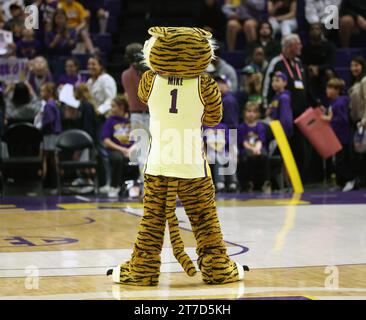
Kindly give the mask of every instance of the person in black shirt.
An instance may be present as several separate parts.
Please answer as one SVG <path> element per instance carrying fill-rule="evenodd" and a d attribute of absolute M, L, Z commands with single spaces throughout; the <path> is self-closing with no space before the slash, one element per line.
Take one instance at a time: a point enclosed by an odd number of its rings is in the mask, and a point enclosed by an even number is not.
<path fill-rule="evenodd" d="M 309 43 L 305 45 L 302 51 L 302 60 L 306 66 L 308 77 L 308 88 L 310 104 L 316 106 L 320 99 L 324 103 L 325 95 L 324 97 L 327 80 L 334 76 L 333 67 L 335 64 L 335 55 L 336 49 L 333 43 L 327 40 L 324 35 L 323 28 L 321 23 L 315 23 L 310 26 L 309 35 Z"/>

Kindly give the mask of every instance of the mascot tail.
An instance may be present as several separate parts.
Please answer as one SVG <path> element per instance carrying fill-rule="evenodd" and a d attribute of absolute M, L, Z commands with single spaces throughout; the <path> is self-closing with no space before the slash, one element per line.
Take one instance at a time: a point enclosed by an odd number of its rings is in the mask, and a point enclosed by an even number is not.
<path fill-rule="evenodd" d="M 171 180 L 169 179 L 168 183 L 166 203 L 166 217 L 168 221 L 169 227 L 170 238 L 173 249 L 174 256 L 181 265 L 186 273 L 190 276 L 194 276 L 196 273 L 196 269 L 192 261 L 189 256 L 185 253 L 184 248 L 184 244 L 181 238 L 179 230 L 179 222 L 175 214 L 176 206 L 176 198 L 178 186 L 178 179 Z"/>

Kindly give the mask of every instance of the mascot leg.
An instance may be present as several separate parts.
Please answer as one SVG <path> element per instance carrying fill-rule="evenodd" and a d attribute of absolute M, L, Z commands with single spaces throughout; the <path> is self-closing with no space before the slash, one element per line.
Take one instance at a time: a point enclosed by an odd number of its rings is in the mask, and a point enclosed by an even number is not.
<path fill-rule="evenodd" d="M 223 284 L 238 281 L 244 279 L 244 271 L 249 271 L 248 266 L 243 266 L 230 259 L 227 253 L 216 211 L 214 187 L 211 176 L 206 178 L 188 179 L 180 179 L 178 190 L 178 194 L 180 199 L 189 218 L 197 243 L 198 265 L 201 271 L 203 281 L 208 284 Z"/>
<path fill-rule="evenodd" d="M 163 243 L 166 220 L 167 179 L 163 177 L 158 177 L 149 175 L 145 175 L 144 182 L 144 213 L 140 224 L 136 242 L 135 242 L 132 255 L 130 260 L 108 271 L 106 275 L 112 275 L 113 282 L 139 286 L 153 286 L 157 285 L 160 272 L 161 259 L 160 255 Z"/>

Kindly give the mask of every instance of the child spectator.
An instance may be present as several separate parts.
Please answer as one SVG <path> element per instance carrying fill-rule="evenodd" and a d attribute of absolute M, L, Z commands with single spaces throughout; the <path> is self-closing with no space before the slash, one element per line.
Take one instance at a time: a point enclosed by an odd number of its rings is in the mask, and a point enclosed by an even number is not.
<path fill-rule="evenodd" d="M 297 11 L 297 0 L 269 0 L 267 5 L 268 7 L 269 21 L 272 26 L 275 35 L 281 31 L 282 38 L 292 33 L 297 27 L 296 13 Z"/>
<path fill-rule="evenodd" d="M 56 104 L 55 98 L 56 96 L 56 86 L 52 83 L 49 82 L 42 85 L 40 89 L 40 94 L 45 103 L 39 114 L 35 117 L 35 125 L 41 129 L 43 136 L 43 176 L 49 178 L 48 184 L 51 188 L 55 188 L 55 160 L 54 153 L 56 145 L 56 139 L 61 130 L 61 113 Z"/>
<path fill-rule="evenodd" d="M 239 106 L 235 96 L 231 90 L 229 86 L 227 78 L 223 76 L 217 77 L 214 79 L 217 81 L 219 89 L 221 93 L 222 97 L 223 111 L 223 115 L 222 122 L 230 128 L 237 128 L 239 119 Z"/>
<path fill-rule="evenodd" d="M 235 148 L 234 153 L 229 146 L 229 129 L 227 125 L 223 123 L 221 123 L 214 127 L 210 127 L 204 126 L 204 139 L 206 146 L 207 151 L 206 153 L 208 162 L 213 165 L 214 177 L 216 189 L 216 192 L 222 192 L 226 190 L 229 192 L 236 192 L 238 189 L 238 181 L 236 173 L 228 174 L 224 175 L 221 171 L 227 166 L 227 161 L 232 162 L 234 158 L 237 159 L 237 151 Z"/>
<path fill-rule="evenodd" d="M 5 117 L 8 124 L 17 121 L 28 121 L 32 123 L 36 115 L 39 111 L 41 107 L 40 99 L 38 99 L 29 83 L 27 82 L 20 82 L 18 83 L 9 85 L 5 90 Z"/>
<path fill-rule="evenodd" d="M 254 102 L 248 102 L 245 106 L 243 113 L 244 122 L 238 126 L 238 132 L 239 164 L 239 173 L 240 181 L 245 190 L 250 192 L 256 189 L 262 188 L 262 191 L 267 193 L 271 192 L 271 188 L 269 170 L 269 163 L 266 148 L 266 125 L 258 121 L 260 114 L 258 105 Z"/>
<path fill-rule="evenodd" d="M 16 48 L 17 56 L 21 58 L 25 58 L 32 59 L 39 55 L 41 52 L 41 43 L 36 39 L 35 34 L 33 29 L 28 29 L 24 28 L 22 32 L 22 37 L 16 44 Z"/>
<path fill-rule="evenodd" d="M 343 191 L 351 191 L 355 186 L 355 180 L 353 180 L 350 147 L 351 137 L 349 117 L 349 97 L 342 95 L 345 85 L 344 79 L 334 78 L 328 81 L 326 91 L 326 95 L 329 101 L 329 107 L 327 111 L 323 106 L 322 109 L 324 113 L 322 119 L 329 122 L 341 144 L 343 148 L 335 156 L 335 169 L 337 185 L 343 187 Z"/>
<path fill-rule="evenodd" d="M 71 57 L 66 60 L 65 65 L 65 71 L 66 73 L 60 76 L 58 83 L 59 85 L 70 84 L 76 86 L 80 85 L 83 81 L 82 77 L 79 73 L 79 63 L 77 59 L 73 57 Z"/>
<path fill-rule="evenodd" d="M 279 120 L 281 124 L 288 139 L 290 139 L 293 135 L 293 115 L 291 105 L 291 96 L 289 91 L 285 89 L 287 85 L 288 78 L 283 72 L 278 71 L 274 75 L 272 79 L 272 87 L 275 93 L 275 94 L 267 111 L 266 114 L 268 116 L 273 120 Z"/>
<path fill-rule="evenodd" d="M 86 20 L 89 16 L 88 12 L 85 9 L 82 4 L 77 1 L 73 0 L 61 0 L 59 3 L 59 7 L 65 11 L 67 18 L 67 23 L 68 27 L 76 30 L 77 35 L 81 37 L 82 40 L 87 51 L 91 54 L 96 54 L 96 51 L 94 47 L 89 34 L 87 30 L 87 22 Z"/>
<path fill-rule="evenodd" d="M 111 185 L 108 194 L 109 197 L 117 197 L 119 193 L 123 174 L 123 169 L 126 164 L 128 164 L 130 151 L 132 144 L 130 140 L 130 128 L 129 113 L 127 101 L 124 97 L 120 96 L 113 99 L 111 107 L 111 116 L 106 121 L 103 127 L 103 134 L 102 132 L 103 141 L 108 151 L 109 156 L 109 160 L 111 164 Z"/>
<path fill-rule="evenodd" d="M 75 86 L 74 91 L 75 98 L 80 101 L 80 104 L 78 110 L 77 128 L 86 131 L 92 138 L 96 144 L 97 139 L 96 118 L 95 107 L 90 91 L 88 87 L 84 82 L 80 84 Z"/>
<path fill-rule="evenodd" d="M 37 96 L 41 95 L 40 94 L 40 87 L 44 84 L 52 81 L 52 76 L 49 70 L 48 63 L 46 59 L 42 56 L 39 56 L 31 60 L 29 64 L 30 70 L 28 77 L 28 81 L 32 87 Z"/>

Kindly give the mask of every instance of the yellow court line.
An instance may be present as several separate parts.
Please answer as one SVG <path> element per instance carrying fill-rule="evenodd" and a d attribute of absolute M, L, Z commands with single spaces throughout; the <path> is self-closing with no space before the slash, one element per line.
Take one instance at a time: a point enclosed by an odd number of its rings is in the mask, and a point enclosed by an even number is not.
<path fill-rule="evenodd" d="M 0 207 L 0 209 L 12 208 L 16 208 L 16 205 L 10 204 L 1 204 Z"/>
<path fill-rule="evenodd" d="M 128 207 L 135 208 L 143 208 L 143 203 L 131 202 L 108 203 L 101 203 L 95 202 L 97 203 L 80 203 L 64 204 L 57 204 L 58 207 L 67 210 L 89 209 L 112 208 L 124 208 Z"/>

